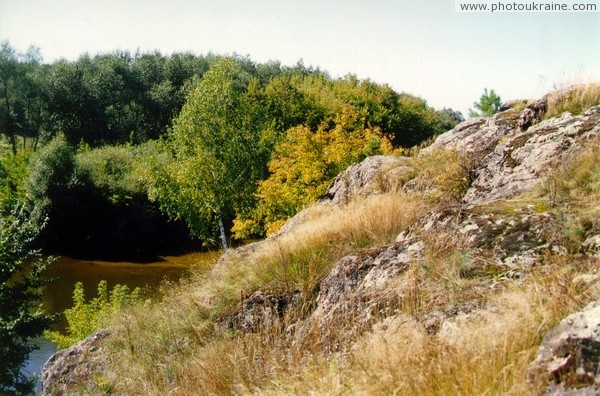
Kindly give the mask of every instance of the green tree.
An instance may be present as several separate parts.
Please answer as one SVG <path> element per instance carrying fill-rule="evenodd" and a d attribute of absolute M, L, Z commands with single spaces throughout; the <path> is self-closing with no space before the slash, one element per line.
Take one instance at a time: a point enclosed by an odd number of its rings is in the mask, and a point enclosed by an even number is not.
<path fill-rule="evenodd" d="M 485 87 L 484 92 L 480 98 L 479 102 L 475 102 L 474 105 L 475 109 L 470 109 L 469 114 L 470 117 L 479 117 L 490 116 L 496 113 L 500 110 L 502 103 L 500 96 L 496 94 L 493 89 L 489 91 Z"/>
<path fill-rule="evenodd" d="M 12 147 L 13 155 L 17 154 L 17 135 L 21 127 L 23 115 L 23 110 L 24 104 L 21 99 L 23 88 L 24 71 L 19 61 L 19 55 L 10 45 L 8 41 L 5 41 L 0 44 L 0 101 L 1 105 L 0 110 L 0 131 L 8 137 Z"/>
<path fill-rule="evenodd" d="M 441 124 L 440 124 L 442 132 L 446 132 L 452 129 L 457 125 L 465 120 L 461 112 L 454 110 L 450 108 L 444 108 L 436 113 L 440 116 Z"/>
<path fill-rule="evenodd" d="M 158 200 L 163 210 L 173 218 L 181 217 L 186 221 L 193 235 L 208 240 L 218 231 L 223 248 L 228 248 L 225 226 L 239 212 L 251 205 L 257 181 L 264 177 L 267 154 L 261 136 L 265 124 L 257 82 L 247 70 L 247 64 L 237 58 L 224 58 L 211 68 L 188 98 L 168 137 L 167 147 L 171 155 L 169 160 L 163 162 L 151 172 L 152 185 L 149 191 L 151 198 Z"/>
<path fill-rule="evenodd" d="M 2 359 L 0 366 L 0 394 L 28 394 L 32 392 L 35 379 L 26 377 L 21 371 L 31 351 L 35 349 L 28 341 L 33 338 L 40 336 L 50 323 L 50 318 L 42 313 L 38 305 L 41 297 L 41 287 L 47 282 L 42 279 L 42 273 L 49 263 L 49 260 L 41 258 L 38 252 L 30 249 L 30 244 L 37 234 L 38 226 L 32 221 L 23 206 L 17 206 L 13 212 L 7 216 L 0 218 L 0 355 Z"/>

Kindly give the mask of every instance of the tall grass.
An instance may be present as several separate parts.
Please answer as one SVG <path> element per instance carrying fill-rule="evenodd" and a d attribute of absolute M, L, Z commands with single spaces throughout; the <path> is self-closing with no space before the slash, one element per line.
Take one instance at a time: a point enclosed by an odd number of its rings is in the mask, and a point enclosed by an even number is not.
<path fill-rule="evenodd" d="M 429 395 L 538 394 L 542 389 L 545 379 L 528 375 L 529 364 L 534 359 L 543 336 L 567 314 L 584 306 L 595 295 L 586 287 L 577 286 L 571 279 L 582 271 L 589 270 L 595 263 L 572 264 L 567 260 L 553 258 L 523 283 L 509 282 L 501 293 L 488 292 L 489 301 L 486 308 L 449 320 L 436 335 L 429 334 L 421 323 L 413 316 L 403 313 L 386 318 L 357 340 L 349 354 L 336 356 L 325 365 L 322 361 L 308 367 L 294 378 L 276 381 L 267 394 L 292 394 Z"/>
<path fill-rule="evenodd" d="M 547 119 L 554 117 L 560 116 L 565 112 L 569 112 L 575 115 L 580 115 L 592 106 L 600 105 L 600 83 L 588 83 L 590 84 L 576 85 L 566 89 L 558 90 L 550 95 L 548 102 L 548 107 L 544 118 Z"/>

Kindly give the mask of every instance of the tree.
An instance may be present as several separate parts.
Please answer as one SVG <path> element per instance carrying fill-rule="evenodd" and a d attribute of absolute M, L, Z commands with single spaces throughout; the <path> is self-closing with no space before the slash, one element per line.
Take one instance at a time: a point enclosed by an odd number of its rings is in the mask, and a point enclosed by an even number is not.
<path fill-rule="evenodd" d="M 461 112 L 454 110 L 450 108 L 444 108 L 436 113 L 440 116 L 441 122 L 441 130 L 444 132 L 448 131 L 454 128 L 458 124 L 465 120 Z"/>
<path fill-rule="evenodd" d="M 502 103 L 500 96 L 497 95 L 493 89 L 488 92 L 488 88 L 484 88 L 484 92 L 480 98 L 479 102 L 475 102 L 474 106 L 476 110 L 470 108 L 469 117 L 479 117 L 490 116 L 496 113 L 500 110 Z"/>
<path fill-rule="evenodd" d="M 1 111 L 0 116 L 2 119 L 1 131 L 9 137 L 14 155 L 16 155 L 17 149 L 17 125 L 15 111 L 15 93 L 18 92 L 19 73 L 18 66 L 18 56 L 16 52 L 10 45 L 7 40 L 1 43 L 0 52 L 0 100 L 4 102 Z"/>
<path fill-rule="evenodd" d="M 276 232 L 284 222 L 306 206 L 316 201 L 319 197 L 323 196 L 334 177 L 350 165 L 359 162 L 367 156 L 392 153 L 392 145 L 379 129 L 364 129 L 362 123 L 362 113 L 348 105 L 336 118 L 334 127 L 330 128 L 328 122 L 323 123 L 315 133 L 305 126 L 297 126 L 288 130 L 283 140 L 276 146 L 271 160 L 268 165 L 271 175 L 265 180 L 260 182 L 257 194 L 260 201 L 249 217 L 237 217 L 234 230 L 239 238 Z"/>
<path fill-rule="evenodd" d="M 174 124 L 166 144 L 171 157 L 161 162 L 156 159 L 154 170 L 151 174 L 152 184 L 148 194 L 160 203 L 161 209 L 174 218 L 184 218 L 192 234 L 207 241 L 218 231 L 222 246 L 228 248 L 225 225 L 235 214 L 251 205 L 257 181 L 263 177 L 268 154 L 264 148 L 261 132 L 265 123 L 256 80 L 248 73 L 246 64 L 237 58 L 224 58 L 213 66 L 205 75 L 191 94 Z"/>
<path fill-rule="evenodd" d="M 0 355 L 3 361 L 0 365 L 0 394 L 28 394 L 32 392 L 35 379 L 26 377 L 21 371 L 30 353 L 35 347 L 28 342 L 31 338 L 40 336 L 50 323 L 50 317 L 42 313 L 38 306 L 41 295 L 40 289 L 47 282 L 42 279 L 42 273 L 49 263 L 49 260 L 41 258 L 37 252 L 30 249 L 30 245 L 37 233 L 37 226 L 30 218 L 23 206 L 16 206 L 14 211 L 8 216 L 0 218 Z"/>

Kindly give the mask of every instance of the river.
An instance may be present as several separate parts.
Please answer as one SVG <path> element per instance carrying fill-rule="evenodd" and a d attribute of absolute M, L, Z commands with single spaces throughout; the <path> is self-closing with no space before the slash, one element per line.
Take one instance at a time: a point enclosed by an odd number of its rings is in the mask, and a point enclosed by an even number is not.
<path fill-rule="evenodd" d="M 116 283 L 128 285 L 130 289 L 137 287 L 145 288 L 150 292 L 159 286 L 164 279 L 175 281 L 188 275 L 193 268 L 204 269 L 208 268 L 220 257 L 221 251 L 214 252 L 193 252 L 178 256 L 161 256 L 152 261 L 143 263 L 98 261 L 92 260 L 83 260 L 66 257 L 61 257 L 51 264 L 45 275 L 55 279 L 52 283 L 44 287 L 43 298 L 44 309 L 49 313 L 60 313 L 72 306 L 72 293 L 76 282 L 82 282 L 88 299 L 95 297 L 97 285 L 100 280 L 106 280 L 110 291 Z M 56 350 L 56 345 L 44 339 L 40 338 L 32 341 L 40 347 L 31 354 L 24 371 L 28 375 L 39 375 L 44 363 Z M 65 322 L 59 320 L 53 328 L 63 330 L 65 326 Z"/>

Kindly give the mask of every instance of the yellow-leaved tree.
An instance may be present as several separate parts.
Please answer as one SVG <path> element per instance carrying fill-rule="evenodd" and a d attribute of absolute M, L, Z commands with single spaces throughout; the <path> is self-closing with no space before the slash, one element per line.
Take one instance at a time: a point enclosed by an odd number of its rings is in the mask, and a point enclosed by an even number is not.
<path fill-rule="evenodd" d="M 270 234 L 277 231 L 287 220 L 303 208 L 323 196 L 335 176 L 350 165 L 359 162 L 368 156 L 380 154 L 390 154 L 394 151 L 391 143 L 377 127 L 364 127 L 364 119 L 361 112 L 354 107 L 347 105 L 334 119 L 333 126 L 328 122 L 322 123 L 315 132 L 306 126 L 298 126 L 290 128 L 283 139 L 275 148 L 272 158 L 268 165 L 270 175 L 267 179 L 260 182 L 257 193 L 258 204 L 248 216 L 235 219 L 233 230 L 236 236 L 240 238 L 265 233 Z"/>

